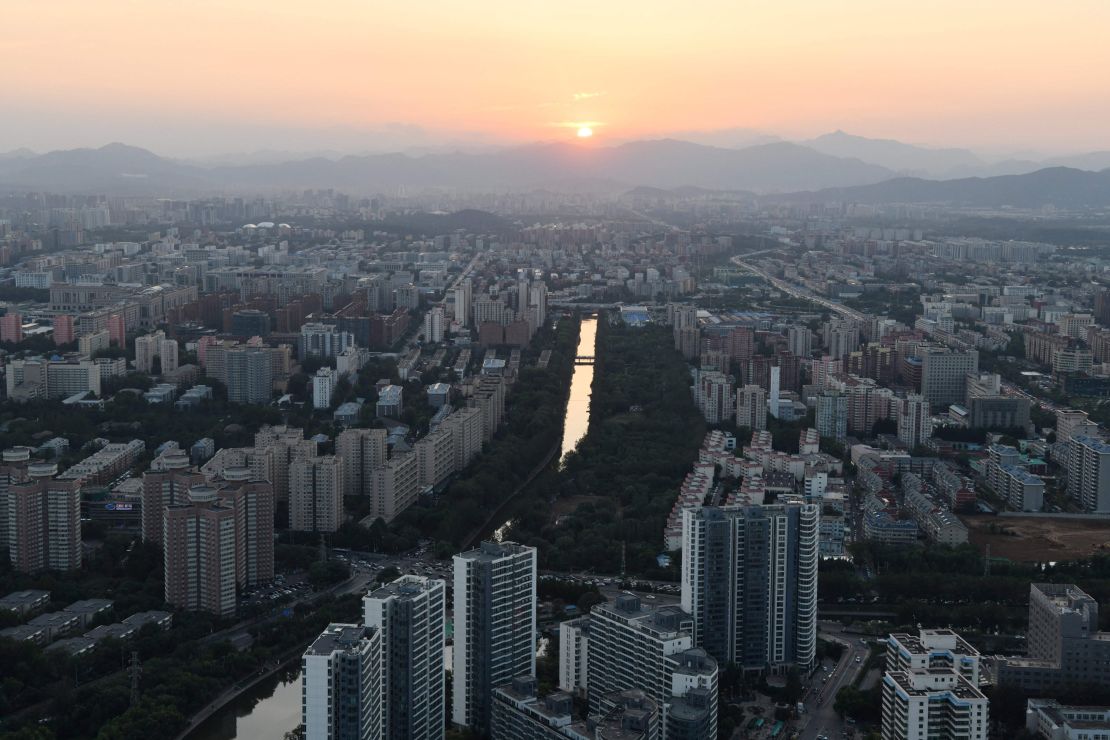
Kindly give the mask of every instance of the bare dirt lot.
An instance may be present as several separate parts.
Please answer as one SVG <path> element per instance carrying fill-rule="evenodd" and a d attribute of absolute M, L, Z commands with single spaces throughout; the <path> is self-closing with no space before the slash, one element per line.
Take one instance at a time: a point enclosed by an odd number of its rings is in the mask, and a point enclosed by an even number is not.
<path fill-rule="evenodd" d="M 1093 521 L 1078 519 L 1058 519 L 1034 517 L 1004 517 L 987 515 L 961 516 L 968 529 L 970 542 L 981 549 L 989 542 L 992 557 L 1001 557 L 1016 561 L 1029 561 L 1040 562 L 1065 560 L 1087 557 L 1099 551 L 1110 551 L 1110 520 Z"/>

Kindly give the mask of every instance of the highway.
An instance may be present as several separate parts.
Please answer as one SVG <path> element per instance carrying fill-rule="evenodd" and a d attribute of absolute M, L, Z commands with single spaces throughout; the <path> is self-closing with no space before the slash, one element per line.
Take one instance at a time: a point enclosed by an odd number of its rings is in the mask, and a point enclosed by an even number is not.
<path fill-rule="evenodd" d="M 739 267 L 748 271 L 764 279 L 786 294 L 799 299 L 807 300 L 845 317 L 862 321 L 868 318 L 866 315 L 831 300 L 819 297 L 806 290 L 797 287 L 783 280 L 773 277 L 753 265 L 747 263 L 743 260 L 759 253 L 758 252 L 731 258 L 732 262 Z"/>

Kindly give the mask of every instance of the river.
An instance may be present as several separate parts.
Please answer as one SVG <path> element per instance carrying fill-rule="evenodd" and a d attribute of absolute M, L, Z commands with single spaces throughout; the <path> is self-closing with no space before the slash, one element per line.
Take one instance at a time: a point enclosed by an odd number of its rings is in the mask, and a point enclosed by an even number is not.
<path fill-rule="evenodd" d="M 590 419 L 590 398 L 594 374 L 594 365 L 574 365 L 567 405 L 564 416 L 564 425 L 560 456 L 560 463 L 568 453 L 574 450 L 588 431 Z M 580 335 L 576 351 L 577 356 L 594 357 L 596 352 L 597 316 L 587 316 L 582 318 L 580 325 Z M 500 543 L 513 524 L 511 519 L 502 524 L 493 531 L 491 539 Z"/>
<path fill-rule="evenodd" d="M 589 404 L 594 374 L 594 365 L 575 365 L 573 372 L 568 402 L 565 414 L 560 460 L 575 449 L 588 430 L 590 418 Z M 598 317 L 588 316 L 581 319 L 580 336 L 576 353 L 579 356 L 595 356 Z"/>
<path fill-rule="evenodd" d="M 188 736 L 188 740 L 280 740 L 285 733 L 297 727 L 301 721 L 302 696 L 300 660 L 294 660 L 272 676 L 238 697 L 216 712 Z"/>
<path fill-rule="evenodd" d="M 202 724 L 189 736 L 188 740 L 280 740 L 284 733 L 295 728 L 300 723 L 302 697 L 299 661 L 292 661 L 289 666 L 229 703 Z M 594 365 L 575 365 L 565 415 L 560 460 L 575 448 L 588 431 L 590 416 L 589 402 L 594 373 Z M 588 316 L 581 320 L 579 341 L 576 352 L 577 356 L 595 356 L 598 317 Z M 498 541 L 511 525 L 509 520 L 495 531 L 493 538 Z M 544 641 L 537 648 L 541 652 L 547 649 Z"/>

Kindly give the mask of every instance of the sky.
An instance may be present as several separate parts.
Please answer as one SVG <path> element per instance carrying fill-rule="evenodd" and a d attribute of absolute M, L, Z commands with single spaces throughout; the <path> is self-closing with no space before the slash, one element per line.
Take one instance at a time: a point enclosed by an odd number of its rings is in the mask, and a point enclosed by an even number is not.
<path fill-rule="evenodd" d="M 739 128 L 800 140 L 839 128 L 860 135 L 1003 152 L 1031 151 L 1058 153 L 1110 148 L 1110 43 L 1110 1 L 1093 0 L 688 0 L 179 0 L 2 0 L 0 152 L 21 147 L 40 151 L 121 141 L 179 157 L 271 149 L 305 151 L 379 151 L 448 145 L 489 146 L 573 138 L 579 125 L 591 122 L 595 141 L 607 142 Z"/>

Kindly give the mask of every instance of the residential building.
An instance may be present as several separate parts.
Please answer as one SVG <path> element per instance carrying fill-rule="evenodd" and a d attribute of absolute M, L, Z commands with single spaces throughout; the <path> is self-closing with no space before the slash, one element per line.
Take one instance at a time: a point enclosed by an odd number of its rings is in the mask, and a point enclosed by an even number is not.
<path fill-rule="evenodd" d="M 445 583 L 441 580 L 412 575 L 403 575 L 396 580 L 369 593 L 363 600 L 365 626 L 381 631 L 383 646 L 383 738 L 394 740 L 431 740 L 445 737 L 445 687 L 444 658 L 446 611 Z"/>
<path fill-rule="evenodd" d="M 445 318 L 443 309 L 437 306 L 432 308 L 425 313 L 423 332 L 425 342 L 434 344 L 443 342 L 445 327 Z"/>
<path fill-rule="evenodd" d="M 81 567 L 82 557 L 81 508 L 81 482 L 76 480 L 64 480 L 53 478 L 58 468 L 55 464 L 28 465 L 28 481 L 10 484 L 7 489 L 7 542 L 9 558 L 13 569 L 27 574 L 46 569 L 62 571 L 74 570 Z"/>
<path fill-rule="evenodd" d="M 493 690 L 512 681 L 517 676 L 535 674 L 536 592 L 536 549 L 510 542 L 482 542 L 479 548 L 456 555 L 454 561 L 453 722 L 483 735 L 490 732 Z"/>
<path fill-rule="evenodd" d="M 339 624 L 333 623 L 315 640 L 302 657 L 302 721 L 305 737 L 314 740 L 377 740 L 384 737 L 383 709 L 384 705 L 384 655 L 383 636 L 380 630 L 355 624 Z"/>
<path fill-rule="evenodd" d="M 662 734 L 664 738 L 711 738 L 717 735 L 717 706 L 718 670 L 716 661 L 702 649 L 693 647 L 693 618 L 677 606 L 646 607 L 636 596 L 620 595 L 615 601 L 597 605 L 591 612 L 587 686 L 591 713 L 600 711 L 607 696 L 619 691 L 642 689 L 666 717 Z"/>
<path fill-rule="evenodd" d="M 767 421 L 767 398 L 766 391 L 758 385 L 748 384 L 738 389 L 736 393 L 736 427 L 746 427 L 755 431 L 766 429 Z"/>
<path fill-rule="evenodd" d="M 326 357 L 335 357 L 350 347 L 355 345 L 354 337 L 352 333 L 340 330 L 337 326 L 319 323 L 307 323 L 302 326 L 298 343 L 298 357 L 303 360 L 311 356 Z"/>
<path fill-rule="evenodd" d="M 897 419 L 897 438 L 911 450 L 922 444 L 932 436 L 932 420 L 929 401 L 923 396 L 916 394 L 912 394 L 900 401 Z"/>
<path fill-rule="evenodd" d="M 447 429 L 439 428 L 420 439 L 415 443 L 414 448 L 419 468 L 419 483 L 420 487 L 431 486 L 437 486 L 447 478 L 455 469 L 455 455 L 451 432 Z"/>
<path fill-rule="evenodd" d="M 375 412 L 378 418 L 390 418 L 394 419 L 399 418 L 403 410 L 403 390 L 401 386 L 391 385 L 387 385 L 379 389 Z"/>
<path fill-rule="evenodd" d="M 167 506 L 164 510 L 163 550 L 164 554 L 164 593 L 166 602 L 183 609 L 209 612 L 221 617 L 230 617 L 236 613 L 240 561 L 237 550 L 239 542 L 236 510 L 222 501 L 214 487 L 203 485 L 190 488 L 187 502 Z"/>
<path fill-rule="evenodd" d="M 417 452 L 397 453 L 382 466 L 375 469 L 370 473 L 370 516 L 383 519 L 387 523 L 391 522 L 402 512 L 415 502 L 420 492 L 420 469 Z"/>
<path fill-rule="evenodd" d="M 374 470 L 383 466 L 386 461 L 386 444 L 387 434 L 385 429 L 346 429 L 336 437 L 336 455 L 343 462 L 344 494 L 354 496 L 369 496 L 371 492 L 371 477 Z"/>
<path fill-rule="evenodd" d="M 343 520 L 343 470 L 341 460 L 334 455 L 313 457 L 296 457 L 289 465 L 289 505 L 290 529 L 300 531 L 323 532 L 336 532 Z"/>
<path fill-rule="evenodd" d="M 882 717 L 881 740 L 987 740 L 989 720 L 989 700 L 979 689 L 956 672 L 943 670 L 887 671 L 883 677 L 882 688 Z"/>
<path fill-rule="evenodd" d="M 318 409 L 325 409 L 330 407 L 338 380 L 338 373 L 330 367 L 319 368 L 312 379 L 312 386 L 313 408 Z"/>
<path fill-rule="evenodd" d="M 1110 445 L 1097 438 L 1089 436 L 1077 436 L 1071 438 L 1067 446 L 1067 491 L 1069 496 L 1088 513 L 1110 513 Z"/>
<path fill-rule="evenodd" d="M 848 397 L 836 391 L 824 391 L 817 396 L 815 423 L 816 429 L 820 437 L 843 440 L 847 437 L 848 415 Z"/>
<path fill-rule="evenodd" d="M 760 506 L 701 507 L 683 512 L 682 608 L 692 616 L 694 642 L 720 662 L 735 663 L 744 670 L 782 672 L 793 665 L 807 671 L 815 661 L 819 507 L 810 503 Z"/>
<path fill-rule="evenodd" d="M 730 378 L 722 373 L 713 371 L 700 371 L 697 376 L 695 399 L 707 423 L 712 424 L 718 424 L 732 419 L 735 411 L 735 403 L 732 388 L 732 382 Z"/>
<path fill-rule="evenodd" d="M 233 403 L 252 404 L 268 403 L 273 395 L 273 368 L 270 354 L 265 347 L 240 346 L 223 350 L 225 366 L 225 379 L 229 401 Z M 210 348 L 210 356 L 216 353 L 216 348 Z"/>
<path fill-rule="evenodd" d="M 588 687 L 587 681 L 589 653 L 588 649 L 590 620 L 589 615 L 560 623 L 559 629 L 559 688 L 568 693 L 578 695 L 585 694 Z"/>

